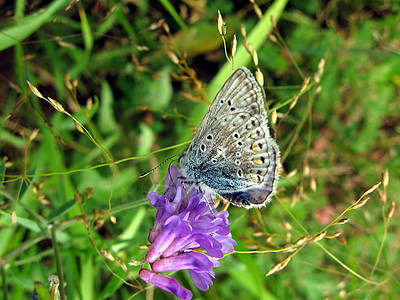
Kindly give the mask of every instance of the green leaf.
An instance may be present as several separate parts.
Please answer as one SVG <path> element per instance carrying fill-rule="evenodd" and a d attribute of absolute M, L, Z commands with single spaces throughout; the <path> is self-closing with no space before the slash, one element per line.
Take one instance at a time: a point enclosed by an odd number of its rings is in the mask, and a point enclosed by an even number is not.
<path fill-rule="evenodd" d="M 15 24 L 6 28 L 2 29 L 0 32 L 0 51 L 8 48 L 22 41 L 37 30 L 44 24 L 50 21 L 57 16 L 57 13 L 66 7 L 70 1 L 68 0 L 55 0 L 45 8 L 39 13 L 31 15 L 20 20 Z"/>
<path fill-rule="evenodd" d="M 143 123 L 142 122 L 139 126 L 140 130 L 140 135 L 141 141 L 142 142 L 137 145 L 137 156 L 145 155 L 147 153 L 151 152 L 151 148 L 153 144 L 154 135 L 153 132 L 150 127 Z"/>
<path fill-rule="evenodd" d="M 41 231 L 37 223 L 29 219 L 17 216 L 17 224 L 18 224 L 30 230 L 35 232 L 39 232 Z M 13 224 L 11 220 L 11 215 L 6 213 L 6 212 L 0 210 L 0 214 L 4 216 L 8 219 L 9 222 L 3 222 L 7 225 L 5 226 L 13 226 Z"/>
<path fill-rule="evenodd" d="M 118 125 L 115 119 L 113 107 L 114 103 L 114 98 L 112 90 L 108 82 L 103 80 L 101 87 L 100 105 L 99 116 L 100 120 L 99 125 L 100 130 L 104 133 L 109 133 L 113 131 L 118 131 Z"/>
<path fill-rule="evenodd" d="M 78 9 L 81 21 L 81 25 L 83 36 L 85 47 L 85 48 L 88 53 L 91 52 L 91 51 L 93 47 L 93 36 L 91 30 L 90 25 L 85 12 L 82 6 L 78 5 Z"/>
<path fill-rule="evenodd" d="M 49 292 L 44 284 L 36 281 L 35 283 L 34 281 L 34 288 L 32 293 L 31 296 L 33 300 L 51 300 L 51 297 Z"/>
<path fill-rule="evenodd" d="M 93 299 L 96 299 L 95 295 L 95 290 L 94 283 L 96 275 L 99 271 L 98 267 L 100 267 L 98 265 L 94 264 L 92 255 L 88 254 L 90 255 L 81 255 L 81 266 L 80 264 L 81 270 L 80 272 L 81 276 L 80 285 L 81 293 L 86 296 L 83 298 L 89 300 Z"/>
<path fill-rule="evenodd" d="M 171 16 L 181 28 L 181 29 L 186 30 L 187 28 L 186 24 L 184 22 L 178 13 L 173 6 L 170 1 L 166 0 L 160 0 L 159 2 L 161 3 Z"/>
<path fill-rule="evenodd" d="M 145 77 L 142 73 L 138 78 L 139 82 L 135 88 L 132 98 L 136 100 L 141 105 L 146 105 L 153 109 L 163 109 L 168 106 L 171 100 L 173 95 L 173 91 L 171 83 L 170 75 L 170 71 L 169 67 L 164 67 L 161 71 L 154 75 Z"/>
<path fill-rule="evenodd" d="M 49 222 L 51 222 L 57 218 L 61 217 L 62 216 L 68 212 L 75 204 L 76 203 L 75 200 L 70 200 L 51 212 L 47 218 Z"/>
<path fill-rule="evenodd" d="M 114 276 L 112 276 L 105 287 L 102 291 L 98 297 L 98 299 L 108 299 L 113 296 L 118 289 L 122 286 L 123 282 L 123 281 L 118 278 Z"/>

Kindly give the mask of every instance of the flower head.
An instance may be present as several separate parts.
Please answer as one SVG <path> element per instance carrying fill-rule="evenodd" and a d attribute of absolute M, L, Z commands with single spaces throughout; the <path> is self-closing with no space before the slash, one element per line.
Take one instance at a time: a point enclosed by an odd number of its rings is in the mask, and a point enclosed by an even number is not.
<path fill-rule="evenodd" d="M 145 257 L 146 261 L 150 264 L 152 271 L 143 268 L 139 273 L 140 278 L 165 290 L 172 293 L 180 299 L 191 299 L 192 292 L 184 288 L 173 278 L 159 273 L 187 269 L 195 285 L 201 290 L 207 290 L 212 283 L 215 274 L 212 269 L 220 265 L 216 258 L 222 258 L 225 254 L 233 251 L 233 246 L 237 243 L 231 238 L 228 219 L 228 212 L 224 211 L 218 212 L 213 205 L 207 204 L 212 199 L 209 192 L 202 194 L 193 186 L 188 190 L 181 178 L 181 172 L 173 165 L 168 170 L 165 180 L 165 193 L 160 195 L 153 192 L 148 195 L 150 202 L 157 210 L 154 226 L 150 230 L 148 238 L 151 245 Z M 199 247 L 207 253 L 198 252 Z"/>

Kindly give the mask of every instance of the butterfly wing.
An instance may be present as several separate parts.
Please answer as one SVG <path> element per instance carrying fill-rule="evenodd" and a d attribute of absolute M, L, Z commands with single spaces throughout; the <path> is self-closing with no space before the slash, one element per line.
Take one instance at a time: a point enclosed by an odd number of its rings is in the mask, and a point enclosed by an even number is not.
<path fill-rule="evenodd" d="M 249 70 L 242 66 L 230 76 L 218 93 L 209 108 L 185 155 L 181 160 L 182 170 L 185 176 L 202 187 L 211 189 L 222 197 L 236 205 L 246 207 L 261 206 L 268 202 L 276 191 L 280 164 L 279 150 L 274 140 L 270 137 L 264 103 L 260 88 Z"/>

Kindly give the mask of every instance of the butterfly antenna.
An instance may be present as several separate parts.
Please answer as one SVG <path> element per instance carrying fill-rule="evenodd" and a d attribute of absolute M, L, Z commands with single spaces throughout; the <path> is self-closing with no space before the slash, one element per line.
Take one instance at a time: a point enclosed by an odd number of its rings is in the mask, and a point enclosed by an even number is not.
<path fill-rule="evenodd" d="M 139 176 L 139 178 L 142 178 L 150 174 L 155 170 L 161 166 L 165 163 L 173 158 L 177 157 L 178 156 L 182 156 L 182 154 L 179 154 L 175 155 L 171 157 L 170 157 L 158 165 L 147 172 Z"/>

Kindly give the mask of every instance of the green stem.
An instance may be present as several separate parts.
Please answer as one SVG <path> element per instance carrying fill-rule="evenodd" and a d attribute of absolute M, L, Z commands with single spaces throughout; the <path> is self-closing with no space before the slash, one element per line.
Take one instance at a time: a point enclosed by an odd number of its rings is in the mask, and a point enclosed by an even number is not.
<path fill-rule="evenodd" d="M 282 156 L 282 157 L 281 161 L 284 162 L 291 151 L 300 133 L 302 128 L 303 128 L 311 113 L 313 105 L 315 99 L 314 95 L 310 95 L 308 101 L 307 106 L 304 110 L 303 116 L 295 130 L 293 135 L 285 152 Z"/>
<path fill-rule="evenodd" d="M 319 242 L 316 242 L 316 244 L 320 247 L 334 260 L 340 265 L 353 275 L 369 284 L 376 284 L 376 283 L 366 278 L 365 278 L 351 269 L 351 268 L 346 265 L 335 256 L 326 248 Z"/>
<path fill-rule="evenodd" d="M 371 271 L 370 278 L 372 281 L 372 277 L 377 267 L 380 260 L 381 255 L 383 250 L 384 245 L 386 240 L 388 228 L 388 220 L 387 218 L 384 222 L 384 232 L 382 240 L 380 244 L 380 245 L 377 256 L 376 260 L 373 267 Z"/>
<path fill-rule="evenodd" d="M 60 296 L 61 300 L 65 300 L 66 298 L 64 287 L 64 281 L 62 265 L 60 254 L 60 249 L 56 239 L 56 226 L 52 225 L 50 225 L 51 234 L 51 238 L 53 246 L 56 263 L 57 271 L 59 279 L 59 286 Z"/>
<path fill-rule="evenodd" d="M 278 201 L 280 204 L 285 210 L 296 224 L 308 235 L 310 235 L 310 234 L 307 230 L 297 219 L 287 207 L 276 195 L 275 197 Z"/>

